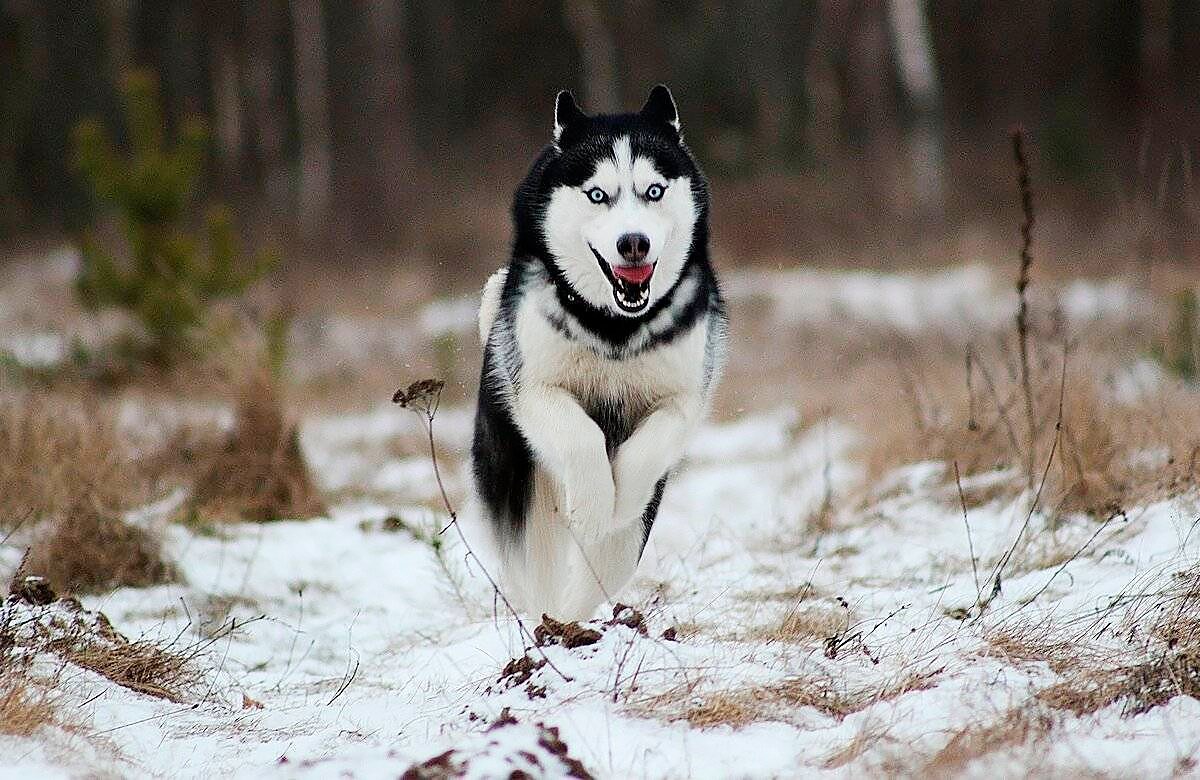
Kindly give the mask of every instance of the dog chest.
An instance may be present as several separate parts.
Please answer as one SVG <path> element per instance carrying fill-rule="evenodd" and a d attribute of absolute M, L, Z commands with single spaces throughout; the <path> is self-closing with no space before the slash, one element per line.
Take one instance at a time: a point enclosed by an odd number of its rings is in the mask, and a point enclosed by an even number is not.
<path fill-rule="evenodd" d="M 665 397 L 680 394 L 694 394 L 702 391 L 705 351 L 706 323 L 704 317 L 679 337 L 630 357 L 614 358 L 561 332 L 531 306 L 522 308 L 518 315 L 517 336 L 522 359 L 521 382 L 532 381 L 566 389 L 580 399 L 585 408 L 597 405 L 616 405 L 639 417 Z"/>

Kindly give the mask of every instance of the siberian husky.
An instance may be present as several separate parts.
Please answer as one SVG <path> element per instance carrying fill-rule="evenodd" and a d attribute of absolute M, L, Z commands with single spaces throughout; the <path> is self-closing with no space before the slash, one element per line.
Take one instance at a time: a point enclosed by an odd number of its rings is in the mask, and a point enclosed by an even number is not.
<path fill-rule="evenodd" d="M 481 508 L 495 534 L 505 570 L 502 579 L 514 600 L 536 617 L 546 612 L 560 619 L 587 619 L 602 600 L 612 597 L 632 576 L 650 534 L 671 470 L 680 462 L 690 437 L 707 413 L 723 363 L 727 326 L 723 301 L 708 253 L 709 186 L 682 138 L 676 104 L 670 91 L 660 84 L 637 113 L 587 116 L 567 91 L 557 94 L 552 142 L 541 153 L 515 193 L 513 212 L 515 233 L 511 261 L 487 280 L 478 321 L 484 352 L 472 452 L 474 480 Z"/>

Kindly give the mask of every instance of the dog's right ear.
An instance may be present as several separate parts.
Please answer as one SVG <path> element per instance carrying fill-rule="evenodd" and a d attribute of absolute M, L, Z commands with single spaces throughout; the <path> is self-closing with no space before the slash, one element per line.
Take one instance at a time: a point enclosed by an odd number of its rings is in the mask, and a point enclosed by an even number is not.
<path fill-rule="evenodd" d="M 571 93 L 565 89 L 558 93 L 556 98 L 554 128 L 554 139 L 557 143 L 562 134 L 571 124 L 585 120 L 586 116 L 579 107 Z"/>

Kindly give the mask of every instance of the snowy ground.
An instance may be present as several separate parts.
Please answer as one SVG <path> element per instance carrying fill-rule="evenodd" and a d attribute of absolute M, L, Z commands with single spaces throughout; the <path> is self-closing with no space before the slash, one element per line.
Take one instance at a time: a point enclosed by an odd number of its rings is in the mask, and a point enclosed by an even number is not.
<path fill-rule="evenodd" d="M 201 636 L 232 619 L 249 622 L 209 649 L 205 696 L 182 705 L 132 692 L 79 669 L 63 678 L 66 707 L 83 727 L 72 733 L 44 730 L 31 739 L 0 737 L 0 777 L 119 775 L 178 777 L 397 777 L 417 763 L 474 777 L 567 776 L 579 765 L 598 777 L 772 777 L 920 773 L 958 732 L 1004 722 L 1014 711 L 1037 712 L 1052 720 L 1052 740 L 1031 731 L 950 772 L 982 777 L 1056 776 L 1167 777 L 1193 773 L 1200 744 L 1200 701 L 1184 696 L 1129 718 L 1118 703 L 1089 716 L 1046 710 L 1033 697 L 1061 678 L 1049 666 L 996 651 L 995 634 L 1037 627 L 1098 625 L 1096 637 L 1121 646 L 1115 628 L 1128 595 L 1163 591 L 1200 561 L 1200 516 L 1186 497 L 1132 509 L 1110 521 L 1074 515 L 1053 524 L 1036 511 L 1022 535 L 1030 496 L 993 500 L 962 514 L 953 485 L 933 462 L 904 467 L 863 494 L 850 450 L 863 432 L 782 409 L 705 427 L 669 488 L 637 579 L 618 598 L 644 614 L 644 631 L 597 616 L 598 640 L 581 646 L 530 648 L 451 529 L 439 550 L 428 542 L 445 523 L 426 456 L 392 442 L 419 433 L 419 419 L 392 406 L 361 414 L 309 418 L 303 429 L 303 445 L 322 487 L 335 499 L 328 518 L 203 530 L 167 525 L 168 554 L 182 568 L 182 584 L 120 591 L 83 600 L 129 637 Z M 903 329 L 951 325 L 965 311 L 990 328 L 1012 311 L 985 270 L 967 269 L 936 277 L 782 276 L 766 287 L 745 276 L 731 280 L 733 298 L 769 289 L 784 320 L 865 318 Z M 454 465 L 447 484 L 456 503 L 463 502 L 462 454 L 469 434 L 470 409 L 451 407 L 437 416 L 438 442 Z M 1133 292 L 1100 284 L 1065 294 L 1069 316 L 1083 320 L 1123 311 Z M 999 594 L 981 615 L 975 605 L 995 566 L 1019 538 Z M 454 328 L 470 309 L 451 302 L 424 316 L 428 329 Z M 155 526 L 171 510 L 171 498 L 135 518 Z M 836 509 L 820 533 L 809 524 L 830 502 Z M 28 346 L 32 358 L 50 360 L 53 348 Z M 1011 474 L 968 479 L 967 491 Z M 509 662 L 526 658 L 525 671 L 502 675 Z M 20 553 L 0 548 L 6 570 Z M 928 302 L 957 299 L 954 312 Z M 797 309 L 798 289 L 816 291 Z"/>
<path fill-rule="evenodd" d="M 936 753 L 958 728 L 1001 716 L 1056 679 L 1044 665 L 1009 662 L 986 652 L 985 634 L 995 625 L 1091 617 L 1114 597 L 1193 564 L 1200 550 L 1194 509 L 1174 501 L 1143 508 L 1097 532 L 1098 522 L 1080 516 L 1053 530 L 1034 527 L 1026 570 L 1012 577 L 981 621 L 955 619 L 977 599 L 962 517 L 929 464 L 907 468 L 857 515 L 837 517 L 834 530 L 816 539 L 798 533 L 806 517 L 853 476 L 842 455 L 853 434 L 834 425 L 818 425 L 792 435 L 793 416 L 779 413 L 706 429 L 692 450 L 689 466 L 672 485 L 637 582 L 621 597 L 646 613 L 647 635 L 624 626 L 608 628 L 593 646 L 543 648 L 549 663 L 509 689 L 499 678 L 508 661 L 526 654 L 511 619 L 493 615 L 488 586 L 451 540 L 442 569 L 431 547 L 403 531 L 383 530 L 388 515 L 433 530 L 443 519 L 420 505 L 343 504 L 327 519 L 231 527 L 212 537 L 172 527 L 170 552 L 183 566 L 186 585 L 122 591 L 86 602 L 131 636 L 172 637 L 189 625 L 201 631 L 232 617 L 267 615 L 213 648 L 213 690 L 197 709 L 139 695 L 82 672 L 68 682 L 89 730 L 113 749 L 78 750 L 87 735 L 5 747 L 15 776 L 110 767 L 114 772 L 171 776 L 385 777 L 453 748 L 468 760 L 469 776 L 489 777 L 539 761 L 549 777 L 566 771 L 539 742 L 538 721 L 557 728 L 571 755 L 596 775 L 662 777 L 786 776 L 822 771 L 853 774 Z M 981 776 L 1024 775 L 1032 765 L 1044 771 L 1169 777 L 1200 745 L 1200 702 L 1183 696 L 1134 719 L 1121 718 L 1120 707 L 1065 722 L 1053 743 L 1001 751 L 973 769 Z M 813 707 L 779 705 L 764 722 L 696 728 L 679 719 L 709 698 L 797 680 L 849 697 L 862 690 L 868 701 L 842 718 Z M 335 485 L 338 454 L 395 434 L 394 427 L 355 419 L 313 423 L 305 442 Z M 1024 517 L 1019 506 L 996 503 L 970 513 L 973 544 L 981 562 L 994 561 L 1009 547 Z M 393 460 L 377 464 L 374 478 L 398 492 L 429 483 L 421 463 Z M 769 629 L 799 609 L 829 635 L 773 638 Z M 463 444 L 463 415 L 455 413 L 442 428 L 448 447 Z M 1083 551 L 1075 560 L 1038 568 L 1036 561 L 1058 550 Z M 870 703 L 871 696 L 906 679 L 914 689 Z M 519 723 L 487 731 L 506 707 Z M 403 427 L 405 418 L 389 408 L 377 417 Z M 243 694 L 263 706 L 243 708 Z M 674 626 L 677 642 L 660 638 Z"/>

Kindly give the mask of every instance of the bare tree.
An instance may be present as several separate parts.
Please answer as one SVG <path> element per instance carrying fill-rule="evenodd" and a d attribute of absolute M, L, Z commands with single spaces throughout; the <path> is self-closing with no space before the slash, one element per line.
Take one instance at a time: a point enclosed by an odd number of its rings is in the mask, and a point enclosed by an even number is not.
<path fill-rule="evenodd" d="M 285 123 L 288 109 L 280 85 L 281 76 L 279 62 L 281 53 L 277 44 L 286 15 L 285 3 L 273 2 L 245 16 L 245 35 L 247 42 L 245 49 L 246 112 L 247 134 L 258 176 L 268 204 L 274 207 L 280 207 L 286 199 L 286 182 L 287 168 L 284 156 Z"/>
<path fill-rule="evenodd" d="M 613 35 L 606 25 L 599 7 L 594 0 L 564 0 L 563 12 L 566 24 L 576 40 L 583 66 L 584 76 L 584 92 L 580 101 L 586 110 L 592 112 L 612 112 L 618 110 L 620 104 L 616 78 L 616 49 Z"/>
<path fill-rule="evenodd" d="M 367 145 L 370 162 L 369 176 L 374 180 L 374 194 L 377 200 L 373 207 L 379 226 L 385 229 L 396 228 L 395 220 L 409 191 L 415 167 L 412 163 L 414 147 L 409 98 L 412 87 L 412 76 L 406 46 L 407 20 L 404 16 L 404 3 L 393 0 L 373 0 L 368 4 L 369 65 L 372 75 L 364 95 L 366 114 L 373 138 Z"/>
<path fill-rule="evenodd" d="M 941 216 L 944 209 L 945 189 L 945 155 L 940 125 L 941 99 L 928 24 L 921 0 L 888 0 L 888 18 L 899 78 L 915 113 L 915 120 L 907 131 L 906 147 L 915 194 L 922 210 L 932 216 Z"/>
<path fill-rule="evenodd" d="M 297 112 L 299 117 L 300 163 L 298 202 L 298 215 L 301 234 L 310 238 L 325 225 L 328 216 L 331 166 L 330 153 L 330 130 L 328 110 L 327 61 L 320 0 L 291 0 L 290 7 L 293 32 Z"/>

